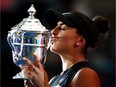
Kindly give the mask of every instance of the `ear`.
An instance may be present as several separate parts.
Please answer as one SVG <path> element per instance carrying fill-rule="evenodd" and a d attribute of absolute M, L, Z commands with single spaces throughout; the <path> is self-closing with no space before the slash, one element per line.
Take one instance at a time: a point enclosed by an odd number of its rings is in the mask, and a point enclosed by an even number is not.
<path fill-rule="evenodd" d="M 86 41 L 85 40 L 83 37 L 81 38 L 80 38 L 76 44 L 78 46 L 85 46 Z"/>

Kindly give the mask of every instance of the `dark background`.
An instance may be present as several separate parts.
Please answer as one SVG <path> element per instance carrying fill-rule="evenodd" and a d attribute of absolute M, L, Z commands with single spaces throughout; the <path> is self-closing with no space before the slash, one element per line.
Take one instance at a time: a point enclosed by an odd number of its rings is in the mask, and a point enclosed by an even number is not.
<path fill-rule="evenodd" d="M 115 43 L 115 0 L 2 0 L 0 5 L 1 11 L 1 86 L 4 87 L 24 87 L 23 84 L 23 80 L 13 80 L 12 77 L 21 70 L 13 63 L 12 59 L 12 55 L 11 50 L 7 42 L 7 37 L 8 31 L 10 31 L 12 27 L 19 23 L 20 22 L 25 18 L 29 16 L 27 12 L 27 11 L 31 4 L 34 4 L 34 6 L 37 11 L 36 15 L 34 16 L 37 18 L 41 21 L 43 25 L 46 25 L 43 19 L 45 11 L 50 8 L 56 9 L 58 11 L 63 12 L 68 11 L 79 10 L 87 15 L 91 18 L 92 18 L 96 15 L 100 15 L 105 17 L 109 19 L 111 23 L 111 31 L 109 37 L 109 38 L 104 45 L 105 46 L 99 47 L 94 51 L 88 53 L 88 59 L 98 73 L 101 81 L 101 87 L 115 87 Z M 61 72 L 61 62 L 59 56 L 48 51 L 47 60 L 45 66 L 46 71 L 48 72 L 49 78 L 49 79 L 53 76 Z"/>

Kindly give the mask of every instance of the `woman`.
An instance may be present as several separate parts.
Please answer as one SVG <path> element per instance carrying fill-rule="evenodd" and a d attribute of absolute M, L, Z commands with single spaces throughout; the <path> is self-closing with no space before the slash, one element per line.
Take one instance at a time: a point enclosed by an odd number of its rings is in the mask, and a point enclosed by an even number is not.
<path fill-rule="evenodd" d="M 79 12 L 67 12 L 62 14 L 54 10 L 51 9 L 47 11 L 45 15 L 45 19 L 48 25 L 50 25 L 51 29 L 51 33 L 52 39 L 50 49 L 53 52 L 57 54 L 61 57 L 62 63 L 62 71 L 59 75 L 55 76 L 48 82 L 48 78 L 47 74 L 44 69 L 40 62 L 40 61 L 36 54 L 33 55 L 35 60 L 33 63 L 29 60 L 27 58 L 23 58 L 24 60 L 27 64 L 25 65 L 22 65 L 21 68 L 24 72 L 25 77 L 26 77 L 30 80 L 25 80 L 25 87 L 100 87 L 100 83 L 99 78 L 97 74 L 90 66 L 87 60 L 86 59 L 86 55 L 88 48 L 94 48 L 98 45 L 99 37 L 99 36 L 101 33 L 105 35 L 106 33 L 109 29 L 108 24 L 109 26 L 109 22 L 106 20 L 100 17 L 96 17 L 92 20 L 83 14 Z"/>

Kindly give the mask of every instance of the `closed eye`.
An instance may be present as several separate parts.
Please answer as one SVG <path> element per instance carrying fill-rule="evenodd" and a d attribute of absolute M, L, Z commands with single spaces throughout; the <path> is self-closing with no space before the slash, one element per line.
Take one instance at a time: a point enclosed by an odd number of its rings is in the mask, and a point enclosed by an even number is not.
<path fill-rule="evenodd" d="M 66 30 L 65 26 L 66 26 L 63 22 L 59 21 L 57 25 L 60 27 L 60 30 Z"/>
<path fill-rule="evenodd" d="M 60 21 L 56 24 L 59 26 L 62 26 L 64 23 Z"/>

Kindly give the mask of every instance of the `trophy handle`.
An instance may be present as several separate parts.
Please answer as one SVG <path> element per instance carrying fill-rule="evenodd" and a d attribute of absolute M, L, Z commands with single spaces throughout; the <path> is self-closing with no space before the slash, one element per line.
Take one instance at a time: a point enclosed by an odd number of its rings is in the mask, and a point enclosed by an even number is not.
<path fill-rule="evenodd" d="M 8 32 L 7 41 L 9 45 L 12 49 L 13 53 L 15 51 L 15 47 L 12 42 L 13 38 L 13 35 L 15 32 L 10 31 Z"/>

